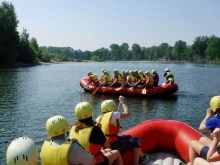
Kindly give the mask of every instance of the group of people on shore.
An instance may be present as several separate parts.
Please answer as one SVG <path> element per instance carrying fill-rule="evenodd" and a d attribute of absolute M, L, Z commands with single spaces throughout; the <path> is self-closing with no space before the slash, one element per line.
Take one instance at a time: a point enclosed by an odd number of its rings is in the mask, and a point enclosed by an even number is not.
<path fill-rule="evenodd" d="M 140 163 L 144 163 L 154 158 L 154 154 L 146 154 L 141 151 L 141 140 L 137 137 L 133 137 L 129 135 L 119 136 L 120 130 L 120 120 L 130 116 L 130 112 L 126 104 L 123 96 L 119 96 L 119 106 L 122 106 L 123 110 L 122 112 L 116 110 L 116 103 L 112 100 L 106 100 L 101 103 L 101 114 L 94 122 L 93 117 L 93 109 L 89 102 L 82 102 L 77 104 L 74 111 L 77 121 L 74 121 L 69 132 L 69 125 L 65 117 L 59 115 L 49 118 L 46 122 L 46 130 L 50 138 L 50 141 L 45 141 L 42 146 L 40 154 L 41 162 L 42 165 L 76 165 L 80 164 L 87 165 L 124 165 L 120 154 L 128 150 L 132 150 L 133 156 L 133 165 L 137 165 Z M 13 140 L 8 147 L 6 157 L 7 165 L 38 165 L 38 155 L 37 148 L 33 140 L 27 137 L 20 137 Z"/>
<path fill-rule="evenodd" d="M 118 69 L 116 69 L 113 71 L 114 75 L 113 78 L 110 72 L 104 69 L 102 69 L 102 75 L 100 79 L 98 78 L 97 74 L 93 73 L 90 71 L 86 72 L 89 77 L 89 81 L 86 85 L 85 87 L 92 83 L 93 85 L 98 86 L 106 86 L 111 87 L 109 86 L 116 87 L 122 87 L 120 86 L 126 87 L 141 88 L 145 88 L 149 89 L 150 88 L 157 87 L 159 82 L 159 76 L 155 69 L 152 70 L 151 73 L 148 71 L 147 70 L 144 74 L 142 70 L 136 71 L 138 70 L 122 70 L 121 74 Z M 164 71 L 164 76 L 166 79 L 166 83 L 173 83 L 174 81 L 174 77 L 169 68 L 166 68 Z"/>

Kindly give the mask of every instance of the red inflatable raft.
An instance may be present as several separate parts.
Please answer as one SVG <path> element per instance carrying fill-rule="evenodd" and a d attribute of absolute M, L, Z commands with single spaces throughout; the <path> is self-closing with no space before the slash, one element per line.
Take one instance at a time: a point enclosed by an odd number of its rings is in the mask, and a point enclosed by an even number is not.
<path fill-rule="evenodd" d="M 99 86 L 95 86 L 92 84 L 87 85 L 89 81 L 89 78 L 83 78 L 80 80 L 80 84 L 83 89 L 87 92 L 89 92 L 93 94 L 99 93 L 100 94 L 111 94 L 130 95 L 134 95 L 149 96 L 168 95 L 177 92 L 178 88 L 178 85 L 175 83 L 171 83 L 165 84 L 161 86 L 155 87 L 152 89 L 135 88 L 119 87 L 113 87 Z"/>
<path fill-rule="evenodd" d="M 146 165 L 178 165 L 182 162 L 189 162 L 189 153 L 188 153 L 190 141 L 195 140 L 199 140 L 203 135 L 188 125 L 184 123 L 178 121 L 170 120 L 149 120 L 123 132 L 122 134 L 126 134 L 131 135 L 134 137 L 140 137 L 142 146 L 141 148 L 143 152 L 148 153 L 155 153 L 155 158 L 147 162 Z M 132 165 L 133 158 L 132 155 L 132 151 L 128 151 L 122 154 L 122 158 L 125 165 Z"/>

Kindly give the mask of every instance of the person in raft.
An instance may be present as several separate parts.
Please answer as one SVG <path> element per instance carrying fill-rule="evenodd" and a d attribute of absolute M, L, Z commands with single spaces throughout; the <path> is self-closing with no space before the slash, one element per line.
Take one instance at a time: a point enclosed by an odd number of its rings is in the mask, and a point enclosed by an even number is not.
<path fill-rule="evenodd" d="M 154 84 L 154 80 L 149 71 L 147 71 L 145 72 L 146 76 L 145 79 L 146 83 L 145 84 L 145 88 L 149 89 L 153 88 Z"/>
<path fill-rule="evenodd" d="M 6 159 L 7 165 L 37 165 L 38 163 L 38 155 L 37 148 L 35 144 L 32 139 L 31 139 L 27 137 L 20 137 L 15 139 L 9 144 L 9 145 L 7 149 L 6 155 Z"/>
<path fill-rule="evenodd" d="M 195 140 L 194 140 L 190 142 L 189 153 L 190 162 L 186 165 L 215 165 L 213 164 L 219 165 L 220 163 L 220 150 L 219 146 L 220 138 L 220 128 L 215 128 L 213 132 L 213 140 L 210 139 L 206 137 L 201 137 L 199 141 Z"/>
<path fill-rule="evenodd" d="M 85 87 L 92 83 L 93 85 L 98 86 L 99 85 L 99 81 L 98 76 L 90 71 L 88 71 L 87 74 L 89 77 L 89 81 L 86 85 Z"/>
<path fill-rule="evenodd" d="M 40 155 L 41 157 L 41 164 L 44 165 L 74 165 L 78 164 L 89 165 L 95 165 L 96 161 L 93 155 L 82 148 L 76 140 L 66 140 L 65 138 L 65 134 L 69 132 L 69 129 L 67 120 L 62 116 L 57 115 L 59 116 L 54 116 L 48 119 L 46 123 L 46 129 L 51 141 L 46 141 L 43 143 Z"/>
<path fill-rule="evenodd" d="M 211 135 L 212 133 L 212 131 L 216 128 L 220 128 L 220 96 L 214 96 L 210 101 L 210 109 L 209 107 L 206 111 L 206 115 L 202 122 L 201 123 L 199 127 L 199 130 L 202 132 L 209 130 L 210 130 Z M 212 135 L 210 136 L 212 137 Z"/>
<path fill-rule="evenodd" d="M 139 138 L 128 135 L 122 136 L 118 135 L 120 131 L 120 119 L 127 118 L 130 116 L 130 112 L 128 108 L 124 102 L 124 98 L 123 96 L 119 96 L 119 100 L 120 104 L 123 108 L 123 112 L 116 112 L 116 105 L 114 101 L 112 100 L 106 100 L 102 102 L 101 107 L 102 115 L 99 116 L 96 120 L 96 122 L 100 122 L 102 126 L 101 128 L 108 140 L 109 140 L 111 148 L 115 150 L 116 149 L 121 153 L 131 149 L 133 150 L 133 165 L 138 165 L 138 163 L 144 163 L 154 158 L 154 154 L 144 154 L 141 150 L 141 142 Z"/>
<path fill-rule="evenodd" d="M 111 150 L 110 147 L 109 141 L 108 141 L 100 128 L 100 123 L 94 123 L 92 118 L 93 114 L 93 109 L 91 105 L 87 102 L 82 102 L 78 104 L 77 104 L 75 108 L 75 114 L 78 121 L 74 122 L 71 129 L 70 136 L 68 137 L 77 139 L 86 151 L 90 152 L 95 157 L 97 165 L 112 165 L 110 164 L 119 165 L 123 165 L 123 162 L 120 153 L 116 150 Z"/>
<path fill-rule="evenodd" d="M 121 85 L 122 80 L 120 75 L 119 74 L 118 70 L 115 69 L 113 72 L 114 74 L 114 78 L 113 83 L 109 86 L 120 87 Z"/>
<path fill-rule="evenodd" d="M 171 73 L 169 68 L 166 68 L 164 71 L 164 76 L 166 79 L 167 80 L 166 83 L 174 83 L 174 77 L 172 73 Z"/>
<path fill-rule="evenodd" d="M 157 87 L 159 82 L 159 76 L 154 68 L 151 72 L 152 73 L 152 77 L 154 81 L 154 86 Z"/>

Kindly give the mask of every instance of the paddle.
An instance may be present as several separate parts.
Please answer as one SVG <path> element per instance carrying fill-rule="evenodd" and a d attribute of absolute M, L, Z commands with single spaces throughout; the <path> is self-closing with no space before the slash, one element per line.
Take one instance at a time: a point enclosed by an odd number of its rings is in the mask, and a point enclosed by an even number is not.
<path fill-rule="evenodd" d="M 133 91 L 133 88 L 135 87 L 130 87 L 129 90 Z"/>
<path fill-rule="evenodd" d="M 96 94 L 96 93 L 98 90 L 102 85 L 101 85 L 91 94 Z"/>
<path fill-rule="evenodd" d="M 146 94 L 147 92 L 147 91 L 145 87 L 142 91 L 142 94 Z"/>
<path fill-rule="evenodd" d="M 119 91 L 120 90 L 124 87 L 126 87 L 124 86 L 126 85 L 122 86 L 118 88 L 115 89 L 115 91 Z"/>
<path fill-rule="evenodd" d="M 102 92 L 103 92 L 107 91 L 109 87 L 110 87 L 115 83 L 113 82 L 112 84 L 105 88 L 104 88 Z"/>

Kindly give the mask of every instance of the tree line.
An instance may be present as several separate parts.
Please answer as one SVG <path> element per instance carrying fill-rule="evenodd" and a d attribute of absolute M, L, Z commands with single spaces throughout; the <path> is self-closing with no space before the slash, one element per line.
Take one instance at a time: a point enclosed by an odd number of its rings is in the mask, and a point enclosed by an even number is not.
<path fill-rule="evenodd" d="M 153 61 L 178 61 L 201 62 L 206 62 L 215 63 L 220 62 L 220 38 L 213 35 L 209 37 L 207 36 L 199 36 L 195 38 L 192 45 L 188 45 L 185 41 L 180 40 L 175 42 L 174 46 L 171 46 L 167 43 L 163 43 L 158 46 L 146 47 L 142 47 L 138 44 L 134 43 L 130 48 L 128 43 L 123 43 L 120 45 L 114 43 L 109 46 L 109 48 L 101 48 L 94 51 L 82 51 L 79 49 L 75 50 L 70 47 L 53 47 L 39 46 L 35 37 L 30 38 L 26 28 L 24 28 L 20 34 L 17 30 L 18 25 L 19 21 L 15 12 L 14 6 L 10 2 L 2 1 L 0 8 L 0 64 L 10 64 L 18 61 L 27 63 L 39 61 L 40 62 L 61 61 L 91 60 L 96 61 L 138 61 L 142 60 Z"/>

